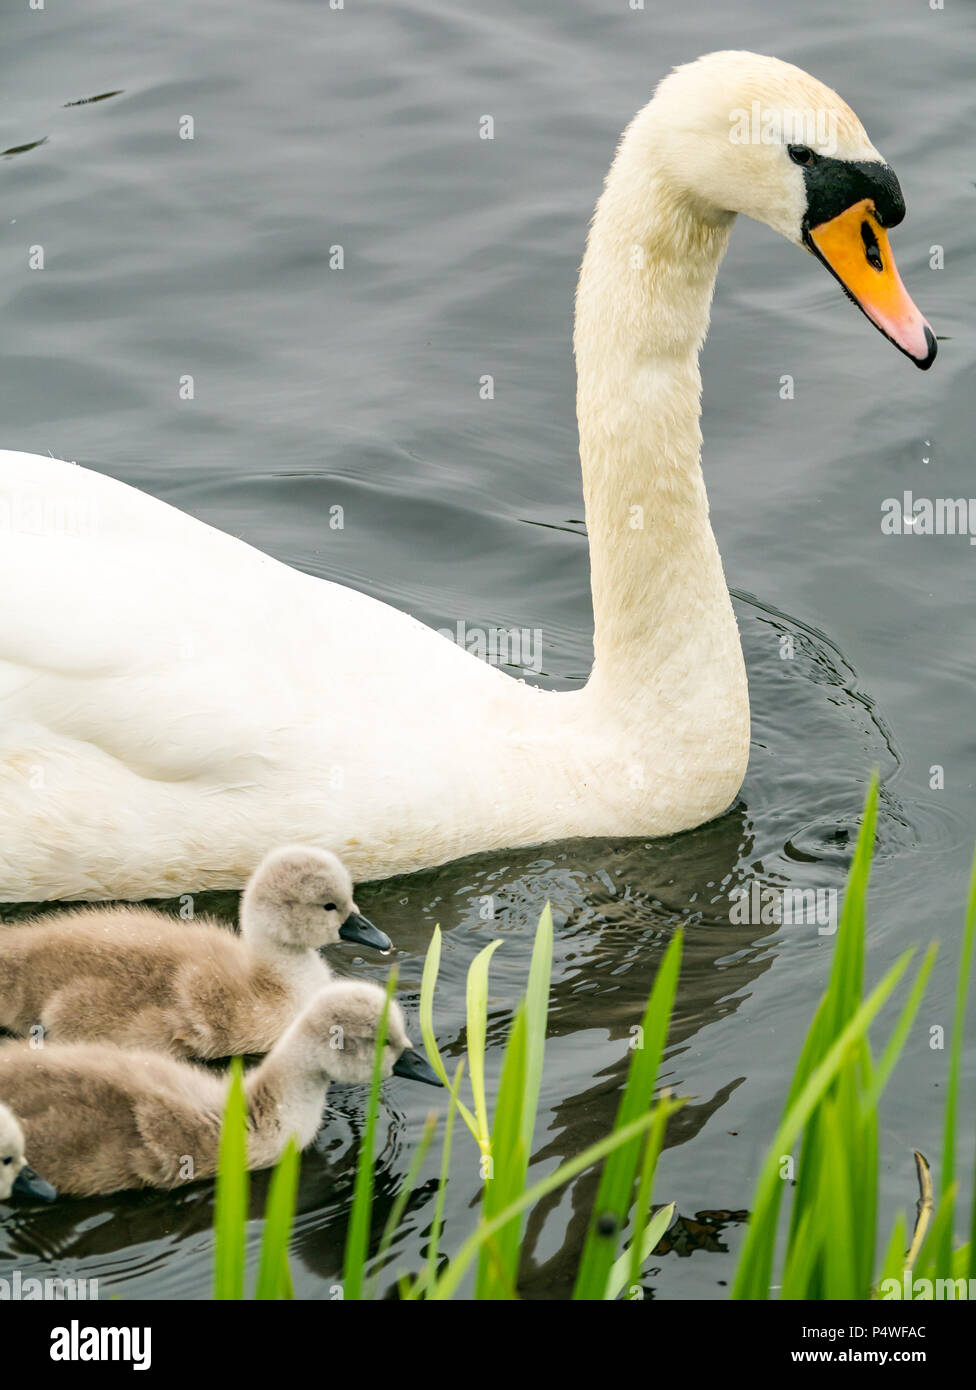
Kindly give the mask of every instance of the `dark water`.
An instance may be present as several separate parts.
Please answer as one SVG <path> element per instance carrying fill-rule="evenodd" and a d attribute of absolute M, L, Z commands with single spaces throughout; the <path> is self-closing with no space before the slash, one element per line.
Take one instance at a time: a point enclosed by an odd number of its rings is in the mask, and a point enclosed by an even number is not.
<path fill-rule="evenodd" d="M 546 682 L 568 689 L 586 678 L 591 634 L 570 355 L 572 293 L 586 226 L 619 131 L 672 64 L 719 47 L 748 47 L 798 62 L 847 96 L 902 179 L 910 216 L 893 238 L 904 280 L 944 341 L 934 371 L 920 375 L 853 312 L 821 269 L 763 228 L 741 223 L 720 278 L 704 364 L 706 464 L 714 521 L 741 620 L 754 709 L 753 758 L 739 804 L 720 821 L 672 841 L 568 844 L 481 858 L 363 890 L 359 903 L 397 942 L 404 1004 L 414 1019 L 424 950 L 437 921 L 445 931 L 437 1030 L 449 1056 L 463 1050 L 463 984 L 469 961 L 492 936 L 491 1064 L 525 979 L 535 920 L 549 898 L 557 921 L 551 1028 L 533 1173 L 539 1176 L 610 1128 L 635 1022 L 674 926 L 687 925 L 687 954 L 663 1081 L 689 1098 L 660 1164 L 657 1198 L 676 1201 L 686 1225 L 646 1272 L 655 1298 L 724 1297 L 743 1229 L 706 1213 L 742 1213 L 830 959 L 831 939 L 806 926 L 773 931 L 730 923 L 730 888 L 743 881 L 838 889 L 872 766 L 883 772 L 883 809 L 872 897 L 869 973 L 874 980 L 907 944 L 941 938 L 944 949 L 884 1113 L 884 1225 L 915 1200 L 910 1148 L 937 1151 L 945 1057 L 928 1049 L 928 1028 L 949 1023 L 963 897 L 974 832 L 973 552 L 965 537 L 882 536 L 884 498 L 970 494 L 973 342 L 967 292 L 974 279 L 971 27 L 967 6 L 739 0 L 629 10 L 626 0 L 477 4 L 469 0 L 323 3 L 171 0 L 164 8 L 86 0 L 71 7 L 6 6 L 0 176 L 3 446 L 65 456 L 121 477 L 306 570 L 362 588 L 435 624 L 542 628 Z M 210 1281 L 212 1189 L 202 1184 L 176 1196 L 143 1195 L 0 1213 L 0 1272 L 97 1276 L 104 1296 L 202 1298 Z M 336 1087 L 330 1116 L 303 1166 L 294 1266 L 299 1296 L 329 1297 L 339 1271 L 363 1094 Z M 586 1176 L 531 1216 L 524 1292 L 546 1298 L 568 1291 L 593 1186 Z M 433 1092 L 388 1082 L 378 1177 L 380 1210 L 393 1199 Z M 447 1251 L 470 1230 L 480 1179 L 463 1130 L 448 1199 Z M 432 1162 L 397 1242 L 392 1269 L 417 1267 L 432 1213 Z M 387 967 L 339 956 L 340 963 L 382 979 Z M 496 401 L 479 401 L 478 378 L 495 375 Z M 27 269 L 30 245 L 45 247 L 44 272 Z M 178 400 L 179 377 L 194 375 L 195 401 Z M 345 507 L 345 531 L 328 529 L 328 507 Z M 495 141 L 476 137 L 484 113 L 495 116 Z M 945 247 L 945 270 L 929 269 L 931 245 Z M 779 399 L 782 374 L 795 377 L 795 400 Z M 195 139 L 177 138 L 183 115 L 193 115 Z M 344 247 L 345 269 L 329 269 L 332 246 Z"/>

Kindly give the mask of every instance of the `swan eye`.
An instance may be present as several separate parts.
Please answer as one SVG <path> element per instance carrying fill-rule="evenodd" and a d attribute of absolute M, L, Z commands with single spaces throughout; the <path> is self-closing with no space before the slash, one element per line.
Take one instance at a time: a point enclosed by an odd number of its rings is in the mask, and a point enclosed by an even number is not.
<path fill-rule="evenodd" d="M 328 903 L 324 904 L 324 910 L 329 911 L 336 911 L 336 905 L 333 901 Z"/>
<path fill-rule="evenodd" d="M 802 166 L 807 166 L 813 163 L 814 157 L 812 150 L 808 147 L 801 145 L 788 145 L 788 151 L 789 155 L 793 162 Z"/>

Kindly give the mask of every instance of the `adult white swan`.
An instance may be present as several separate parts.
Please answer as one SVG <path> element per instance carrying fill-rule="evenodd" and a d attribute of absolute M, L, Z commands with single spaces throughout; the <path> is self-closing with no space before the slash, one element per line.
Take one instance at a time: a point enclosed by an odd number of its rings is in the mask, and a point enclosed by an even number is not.
<path fill-rule="evenodd" d="M 820 258 L 886 337 L 924 369 L 936 355 L 935 337 L 900 284 L 885 232 L 905 215 L 898 182 L 845 102 L 804 72 L 771 58 L 733 52 L 712 54 L 670 74 L 625 133 L 597 207 L 580 276 L 575 327 L 579 421 L 595 621 L 593 673 L 580 693 L 543 693 L 487 665 L 397 610 L 354 591 L 304 575 L 120 482 L 70 464 L 27 454 L 0 454 L 0 900 L 158 896 L 242 884 L 268 847 L 285 841 L 322 845 L 342 855 L 357 880 L 413 870 L 475 851 L 584 835 L 659 835 L 698 825 L 724 811 L 741 787 L 749 746 L 748 697 L 739 638 L 711 525 L 700 463 L 698 354 L 707 329 L 713 285 L 737 212 L 754 217 Z M 820 116 L 821 135 L 796 139 L 796 120 Z"/>

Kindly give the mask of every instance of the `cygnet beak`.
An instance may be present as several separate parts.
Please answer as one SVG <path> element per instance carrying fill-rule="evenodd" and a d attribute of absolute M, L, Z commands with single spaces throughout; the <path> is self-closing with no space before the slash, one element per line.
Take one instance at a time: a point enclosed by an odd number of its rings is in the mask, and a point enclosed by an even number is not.
<path fill-rule="evenodd" d="M 341 939 L 371 947 L 383 953 L 389 952 L 392 948 L 392 943 L 388 936 L 366 918 L 357 912 L 353 912 L 348 916 L 339 929 L 339 935 Z"/>
<path fill-rule="evenodd" d="M 439 1087 L 443 1084 L 425 1058 L 412 1047 L 408 1047 L 402 1052 L 393 1066 L 394 1075 L 414 1080 Z"/>
<path fill-rule="evenodd" d="M 12 1192 L 19 1195 L 32 1197 L 37 1200 L 50 1202 L 55 1200 L 58 1194 L 54 1187 L 29 1167 L 25 1165 L 21 1169 L 13 1183 Z"/>

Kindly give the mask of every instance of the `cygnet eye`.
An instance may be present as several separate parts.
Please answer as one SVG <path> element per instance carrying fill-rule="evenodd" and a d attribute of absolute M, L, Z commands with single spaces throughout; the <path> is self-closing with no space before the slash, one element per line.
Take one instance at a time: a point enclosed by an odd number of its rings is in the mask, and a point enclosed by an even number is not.
<path fill-rule="evenodd" d="M 4 1157 L 2 1161 L 4 1166 L 9 1166 L 12 1162 L 12 1156 L 8 1156 L 10 1155 Z"/>
<path fill-rule="evenodd" d="M 329 902 L 324 905 L 324 910 L 329 911 L 335 911 L 337 906 L 334 902 Z"/>

